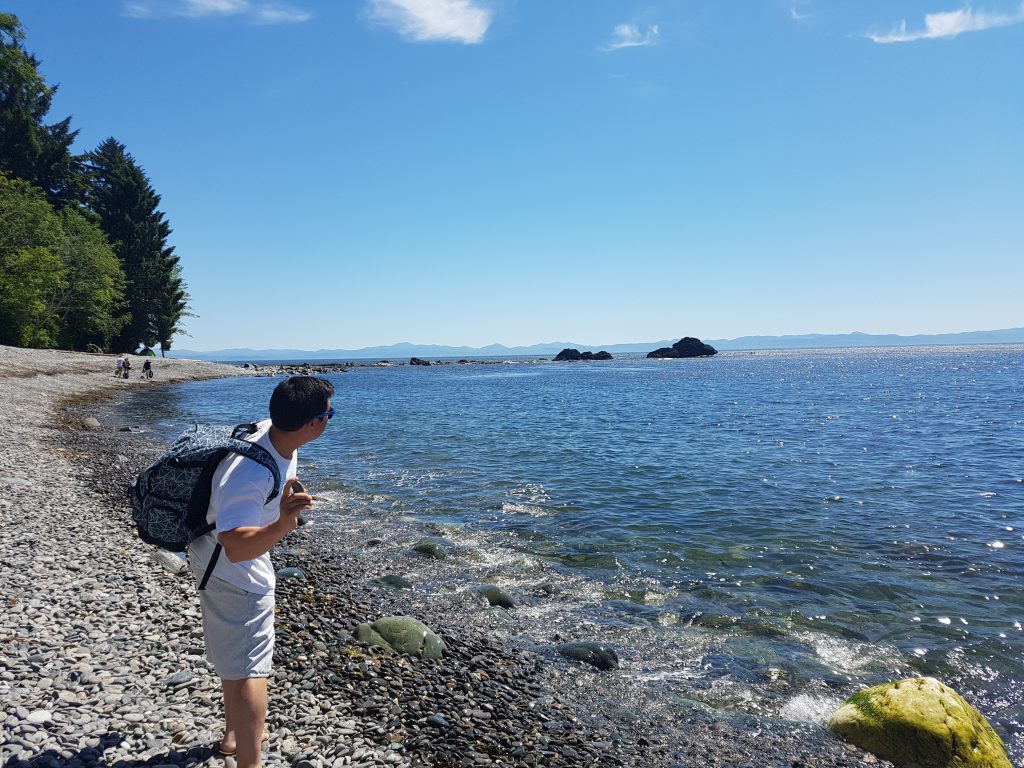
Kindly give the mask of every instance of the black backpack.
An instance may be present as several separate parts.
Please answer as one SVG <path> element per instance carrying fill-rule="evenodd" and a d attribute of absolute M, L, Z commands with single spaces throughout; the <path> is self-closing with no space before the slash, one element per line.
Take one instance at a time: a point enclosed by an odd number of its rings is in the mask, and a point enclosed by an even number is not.
<path fill-rule="evenodd" d="M 214 530 L 215 525 L 207 522 L 213 475 L 221 461 L 231 453 L 240 454 L 266 467 L 274 478 L 274 487 L 266 501 L 270 502 L 279 494 L 281 485 L 280 473 L 276 462 L 265 448 L 243 439 L 257 431 L 256 424 L 240 424 L 228 433 L 225 428 L 197 425 L 183 433 L 159 459 L 140 473 L 129 489 L 133 520 L 143 541 L 173 552 L 184 552 L 192 541 Z M 204 589 L 214 570 L 222 548 L 218 541 L 199 588 Z"/>

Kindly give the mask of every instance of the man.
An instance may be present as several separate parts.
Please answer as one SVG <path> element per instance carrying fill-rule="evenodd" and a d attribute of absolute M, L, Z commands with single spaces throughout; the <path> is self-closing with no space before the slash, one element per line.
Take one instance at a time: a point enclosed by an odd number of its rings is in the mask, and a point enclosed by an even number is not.
<path fill-rule="evenodd" d="M 213 475 L 208 521 L 216 523 L 215 531 L 194 541 L 189 548 L 189 562 L 197 577 L 203 577 L 218 540 L 224 550 L 204 590 L 200 592 L 207 657 L 221 678 L 225 713 L 225 734 L 217 749 L 224 755 L 236 754 L 238 768 L 255 768 L 261 764 L 261 744 L 267 712 L 267 678 L 271 673 L 274 633 L 274 599 L 275 577 L 268 551 L 297 526 L 300 512 L 311 507 L 311 496 L 303 491 L 295 492 L 297 449 L 322 435 L 335 411 L 330 404 L 335 389 L 329 381 L 308 376 L 295 376 L 278 383 L 269 402 L 270 419 L 259 423 L 257 431 L 247 439 L 264 447 L 277 462 L 282 486 L 279 498 L 265 503 L 273 488 L 273 477 L 266 467 L 237 454 L 224 460 Z"/>

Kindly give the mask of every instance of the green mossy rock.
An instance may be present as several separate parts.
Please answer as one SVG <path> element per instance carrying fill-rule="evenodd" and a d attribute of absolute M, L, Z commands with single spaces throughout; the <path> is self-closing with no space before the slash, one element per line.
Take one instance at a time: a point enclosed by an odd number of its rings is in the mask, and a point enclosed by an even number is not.
<path fill-rule="evenodd" d="M 984 717 L 953 690 L 932 678 L 912 678 L 879 685 L 857 693 L 832 715 L 828 726 L 841 738 L 901 767 L 918 766 L 922 768 L 1012 768 L 1001 740 Z"/>
<path fill-rule="evenodd" d="M 389 652 L 412 655 L 424 659 L 439 659 L 443 657 L 446 647 L 442 639 L 420 621 L 408 616 L 393 616 L 380 619 L 372 623 L 364 623 L 357 626 L 356 637 L 362 642 L 382 647 Z"/>
<path fill-rule="evenodd" d="M 416 553 L 433 559 L 442 560 L 447 558 L 447 552 L 441 544 L 427 540 L 416 543 L 411 550 Z"/>

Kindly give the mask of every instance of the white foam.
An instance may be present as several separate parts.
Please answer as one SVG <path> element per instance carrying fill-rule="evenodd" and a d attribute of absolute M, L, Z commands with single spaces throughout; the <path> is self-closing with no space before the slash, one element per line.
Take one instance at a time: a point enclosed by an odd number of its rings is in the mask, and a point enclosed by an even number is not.
<path fill-rule="evenodd" d="M 533 517 L 547 517 L 550 513 L 542 508 L 528 504 L 520 503 L 503 502 L 501 506 L 501 512 L 504 514 L 518 514 L 527 515 Z"/>
<path fill-rule="evenodd" d="M 809 694 L 800 694 L 787 701 L 780 710 L 780 717 L 790 720 L 801 722 L 817 724 L 824 724 L 835 710 L 842 706 L 844 700 L 840 697 L 820 696 Z"/>
<path fill-rule="evenodd" d="M 801 633 L 796 636 L 813 648 L 820 659 L 837 671 L 851 673 L 897 658 L 899 654 L 892 649 L 828 636 L 809 633 Z"/>

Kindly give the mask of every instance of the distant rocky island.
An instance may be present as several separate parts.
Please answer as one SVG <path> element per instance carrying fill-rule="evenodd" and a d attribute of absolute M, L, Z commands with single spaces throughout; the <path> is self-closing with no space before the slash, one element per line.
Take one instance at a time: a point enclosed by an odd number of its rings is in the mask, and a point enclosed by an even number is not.
<path fill-rule="evenodd" d="M 648 353 L 646 358 L 689 358 L 716 355 L 718 350 L 694 337 L 685 337 L 668 347 L 662 347 Z"/>
<path fill-rule="evenodd" d="M 555 361 L 590 361 L 613 360 L 612 355 L 606 351 L 600 351 L 596 353 L 588 351 L 581 352 L 577 349 L 573 348 L 567 348 L 560 351 L 554 358 Z"/>

